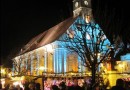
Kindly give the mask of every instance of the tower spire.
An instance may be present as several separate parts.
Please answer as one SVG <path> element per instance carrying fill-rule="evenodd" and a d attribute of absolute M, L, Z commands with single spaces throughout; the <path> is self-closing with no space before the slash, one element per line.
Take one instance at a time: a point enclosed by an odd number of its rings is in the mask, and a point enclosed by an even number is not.
<path fill-rule="evenodd" d="M 74 17 L 80 15 L 82 16 L 84 20 L 89 19 L 92 17 L 92 13 L 91 4 L 91 0 L 73 0 L 73 15 Z M 88 21 L 89 23 L 89 20 Z"/>

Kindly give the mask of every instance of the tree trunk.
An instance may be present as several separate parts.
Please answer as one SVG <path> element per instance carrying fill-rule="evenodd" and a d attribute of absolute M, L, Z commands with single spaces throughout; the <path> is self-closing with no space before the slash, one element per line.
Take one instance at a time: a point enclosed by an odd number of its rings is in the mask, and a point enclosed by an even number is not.
<path fill-rule="evenodd" d="M 92 68 L 92 72 L 91 70 L 92 74 L 92 88 L 91 86 L 92 90 L 94 90 L 95 86 L 96 73 L 96 71 L 95 67 L 96 67 L 94 63 L 93 62 Z"/>

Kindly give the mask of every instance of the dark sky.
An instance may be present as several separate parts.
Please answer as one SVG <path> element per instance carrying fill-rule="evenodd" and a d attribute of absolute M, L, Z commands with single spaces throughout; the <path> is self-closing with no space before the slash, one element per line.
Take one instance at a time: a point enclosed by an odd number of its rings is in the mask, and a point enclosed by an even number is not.
<path fill-rule="evenodd" d="M 70 17 L 71 15 L 72 17 L 72 0 L 25 0 L 1 0 L 1 31 L 0 29 L 1 35 L 0 54 L 1 59 L 6 58 L 14 52 L 17 52 L 19 48 L 20 48 L 27 44 L 28 41 L 39 34 L 52 27 L 59 23 L 65 19 Z M 95 12 L 94 16 L 96 17 L 95 20 L 101 25 L 103 30 L 111 37 L 113 32 L 125 38 L 124 42 L 126 42 L 130 41 L 130 34 L 129 29 L 130 31 L 129 15 L 130 17 L 129 13 L 127 13 L 129 10 L 126 3 L 128 2 L 123 2 L 123 4 L 126 7 L 122 6 L 122 2 L 117 2 L 113 0 L 93 0 L 94 4 L 92 9 L 96 11 Z M 113 18 L 114 16 L 114 20 Z"/>
<path fill-rule="evenodd" d="M 44 31 L 59 23 L 63 20 L 71 16 L 72 14 L 72 0 L 2 0 L 1 3 L 1 48 L 0 46 L 1 54 L 1 58 L 4 58 L 9 56 L 9 54 L 21 47 L 25 45 L 32 37 L 34 37 Z"/>

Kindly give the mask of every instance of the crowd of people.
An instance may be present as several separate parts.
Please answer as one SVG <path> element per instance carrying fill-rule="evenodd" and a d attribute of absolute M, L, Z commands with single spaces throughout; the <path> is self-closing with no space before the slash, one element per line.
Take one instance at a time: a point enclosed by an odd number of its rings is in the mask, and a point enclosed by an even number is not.
<path fill-rule="evenodd" d="M 59 80 L 55 79 L 53 80 L 48 80 L 44 82 L 44 90 L 84 90 L 85 86 L 84 88 L 85 84 L 84 86 L 84 80 L 82 79 L 57 79 Z M 89 83 L 89 79 L 87 82 Z M 86 86 L 88 86 L 87 84 Z"/>
<path fill-rule="evenodd" d="M 125 81 L 121 79 L 117 79 L 116 81 L 116 85 L 111 88 L 111 90 L 130 90 L 130 81 Z"/>
<path fill-rule="evenodd" d="M 10 84 L 8 84 L 4 87 L 6 88 L 1 88 L 0 90 L 23 90 L 23 89 L 22 86 L 21 88 L 19 84 L 15 86 L 16 85 Z"/>
<path fill-rule="evenodd" d="M 31 82 L 27 82 L 23 83 L 23 87 L 20 87 L 20 85 L 12 85 L 14 84 L 6 85 L 7 86 L 3 89 L 0 89 L 1 90 L 42 90 L 43 87 L 44 89 L 45 90 L 92 90 L 91 78 L 87 79 L 75 79 L 77 78 L 71 79 L 73 78 L 65 79 L 56 79 L 58 78 L 53 79 L 47 78 L 49 79 L 44 80 L 44 85 L 39 84 L 41 83 L 36 83 L 35 81 Z M 97 82 L 94 86 L 94 90 L 130 90 L 130 81 L 125 81 L 122 79 L 118 79 L 117 78 L 116 85 L 108 89 L 107 88 L 105 85 L 100 85 L 100 82 Z"/>
<path fill-rule="evenodd" d="M 80 78 L 81 79 L 73 78 L 66 78 L 68 79 L 64 78 L 57 78 L 51 79 L 53 78 L 49 78 L 45 80 L 44 79 L 44 83 L 43 87 L 44 85 L 44 90 L 91 90 L 92 86 L 91 85 L 91 78 L 84 78 L 86 79 Z M 24 86 L 26 86 L 25 89 L 26 90 L 30 90 L 27 88 L 30 88 L 30 84 L 26 83 L 25 84 Z M 33 87 L 34 88 L 36 84 L 31 83 L 31 87 Z M 41 90 L 39 89 L 30 89 L 33 90 Z M 96 84 L 95 87 L 96 88 L 98 87 L 96 86 L 100 84 L 97 84 Z M 43 88 L 42 86 L 41 88 Z"/>
<path fill-rule="evenodd" d="M 6 84 L 4 88 L 0 87 L 0 90 L 41 90 L 40 87 L 40 83 L 29 82 L 27 83 L 22 86 L 18 85 L 20 84 L 14 85 L 13 83 L 7 84 Z"/>

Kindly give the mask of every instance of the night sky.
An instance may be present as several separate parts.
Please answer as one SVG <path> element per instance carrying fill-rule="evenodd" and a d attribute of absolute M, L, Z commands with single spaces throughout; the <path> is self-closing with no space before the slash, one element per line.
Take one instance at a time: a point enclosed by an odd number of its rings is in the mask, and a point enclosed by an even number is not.
<path fill-rule="evenodd" d="M 67 18 L 71 16 L 72 16 L 72 0 L 2 0 L 1 3 L 1 46 L 0 48 L 1 52 L 1 56 L 0 54 L 1 59 L 9 57 L 10 54 L 14 52 L 17 52 L 17 50 L 25 45 L 30 40 L 37 35 L 54 26 L 62 21 Z"/>
<path fill-rule="evenodd" d="M 56 25 L 62 21 L 72 16 L 73 11 L 72 4 L 72 0 L 23 0 L 1 0 L 1 36 L 0 55 L 1 60 L 6 61 L 12 56 L 12 54 L 16 53 L 34 37 L 48 29 Z M 92 6 L 93 11 L 93 15 L 95 20 L 101 27 L 107 35 L 111 40 L 110 41 L 114 38 L 110 37 L 113 35 L 120 36 L 125 44 L 125 51 L 130 52 L 129 46 L 126 51 L 126 45 L 129 43 L 130 45 L 130 22 L 129 24 L 130 18 L 129 5 L 126 5 L 130 2 L 126 1 L 122 2 L 123 1 L 118 2 L 115 0 L 92 0 L 93 2 L 93 8 Z"/>

